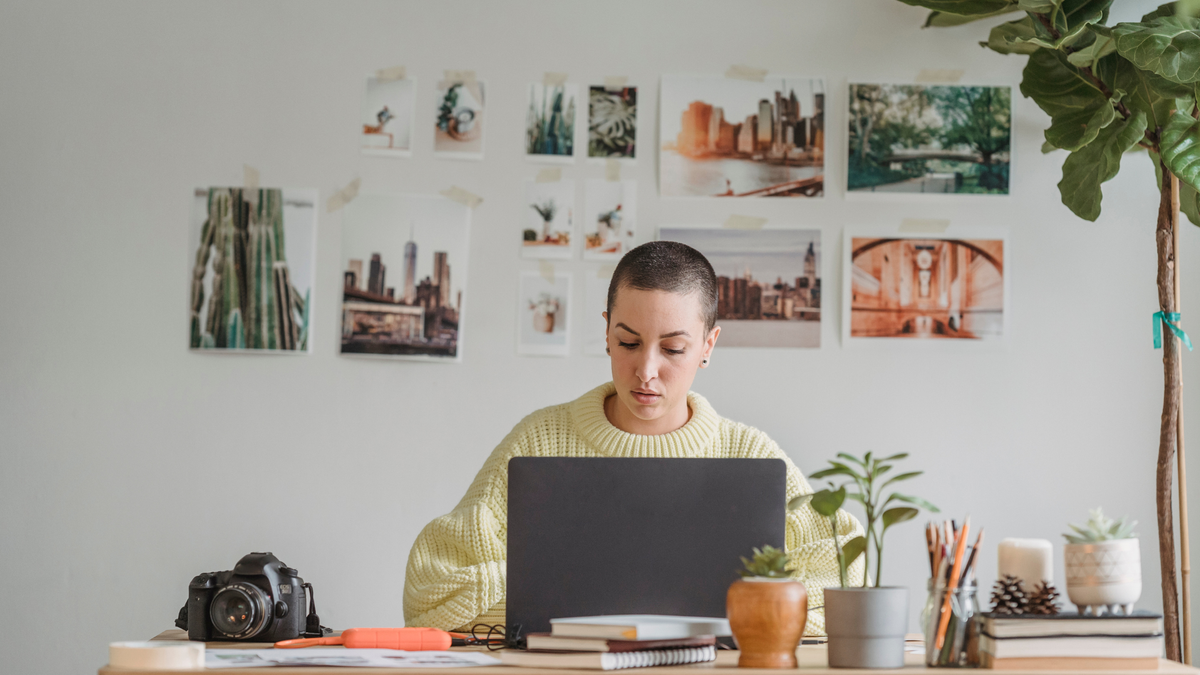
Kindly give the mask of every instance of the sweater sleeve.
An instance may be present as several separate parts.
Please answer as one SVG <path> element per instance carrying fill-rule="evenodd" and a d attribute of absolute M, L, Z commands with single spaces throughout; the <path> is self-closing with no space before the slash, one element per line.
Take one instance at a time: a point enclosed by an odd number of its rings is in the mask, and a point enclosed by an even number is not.
<path fill-rule="evenodd" d="M 494 451 L 479 472 L 464 497 L 451 512 L 432 521 L 419 534 L 410 551 L 405 578 L 404 611 L 406 625 L 453 630 L 479 623 L 504 623 L 504 604 L 506 576 L 507 459 L 520 454 L 522 443 L 519 431 L 523 425 L 519 425 Z"/>

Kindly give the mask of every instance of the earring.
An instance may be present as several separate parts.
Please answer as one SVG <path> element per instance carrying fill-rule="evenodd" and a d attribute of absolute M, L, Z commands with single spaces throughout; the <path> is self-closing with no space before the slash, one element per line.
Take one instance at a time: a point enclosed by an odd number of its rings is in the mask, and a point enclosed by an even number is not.
<path fill-rule="evenodd" d="M 609 347 L 606 347 L 606 354 L 611 355 L 611 351 Z"/>
<path fill-rule="evenodd" d="M 702 365 L 707 365 L 709 361 L 707 358 L 706 358 L 702 360 Z"/>

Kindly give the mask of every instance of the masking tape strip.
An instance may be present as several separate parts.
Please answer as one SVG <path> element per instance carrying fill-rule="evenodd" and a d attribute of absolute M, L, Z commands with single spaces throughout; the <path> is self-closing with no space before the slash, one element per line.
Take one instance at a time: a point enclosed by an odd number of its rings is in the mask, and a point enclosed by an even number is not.
<path fill-rule="evenodd" d="M 260 186 L 260 179 L 258 170 L 253 167 L 244 164 L 243 167 L 244 172 L 243 187 L 247 190 L 257 190 Z"/>
<path fill-rule="evenodd" d="M 899 228 L 899 232 L 904 233 L 944 233 L 950 224 L 950 219 L 904 219 Z"/>
<path fill-rule="evenodd" d="M 621 180 L 621 170 L 619 160 L 615 159 L 607 159 L 605 165 L 605 176 L 607 181 L 614 182 Z"/>
<path fill-rule="evenodd" d="M 381 82 L 385 82 L 406 79 L 406 67 L 402 65 L 389 68 L 380 69 L 376 71 L 375 78 Z"/>
<path fill-rule="evenodd" d="M 444 83 L 447 87 L 454 84 L 475 84 L 476 80 L 476 73 L 472 70 L 444 70 Z"/>
<path fill-rule="evenodd" d="M 357 177 L 348 184 L 345 187 L 331 195 L 327 202 L 326 212 L 334 212 L 344 207 L 357 196 L 361 183 L 361 179 Z"/>
<path fill-rule="evenodd" d="M 448 189 L 441 191 L 440 194 L 456 202 L 463 204 L 472 209 L 479 205 L 484 199 L 472 193 L 457 186 L 453 186 Z"/>
<path fill-rule="evenodd" d="M 596 273 L 596 277 L 599 279 L 611 279 L 611 278 L 615 272 L 616 265 L 612 264 L 604 265 L 597 268 Z"/>
<path fill-rule="evenodd" d="M 174 641 L 154 641 L 150 642 L 115 642 L 109 644 L 109 667 L 143 670 L 202 670 L 205 666 L 205 644 L 198 642 Z"/>
<path fill-rule="evenodd" d="M 550 283 L 555 283 L 555 268 L 553 264 L 545 260 L 541 260 L 539 263 L 539 272 L 543 279 Z"/>
<path fill-rule="evenodd" d="M 604 78 L 604 86 L 606 90 L 623 90 L 626 86 L 628 79 L 626 76 L 609 76 Z"/>
<path fill-rule="evenodd" d="M 916 83 L 929 84 L 954 84 L 959 82 L 964 75 L 964 71 L 960 69 L 922 69 L 918 74 L 915 80 Z"/>
<path fill-rule="evenodd" d="M 563 86 L 566 82 L 568 77 L 568 73 L 550 72 L 544 73 L 543 84 L 546 86 Z"/>
<path fill-rule="evenodd" d="M 725 73 L 726 78 L 747 80 L 752 81 L 763 82 L 769 70 L 740 65 L 733 65 Z"/>
<path fill-rule="evenodd" d="M 731 215 L 723 224 L 724 228 L 732 229 L 751 230 L 761 230 L 767 221 L 765 218 L 736 215 Z"/>
<path fill-rule="evenodd" d="M 561 168 L 546 168 L 540 170 L 535 178 L 535 182 L 540 183 L 546 183 L 559 182 L 561 179 Z"/>

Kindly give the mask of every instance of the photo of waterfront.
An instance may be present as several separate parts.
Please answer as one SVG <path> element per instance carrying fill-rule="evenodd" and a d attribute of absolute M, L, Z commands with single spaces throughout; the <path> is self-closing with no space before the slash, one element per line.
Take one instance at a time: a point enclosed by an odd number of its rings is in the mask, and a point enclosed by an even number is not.
<path fill-rule="evenodd" d="M 662 81 L 660 115 L 660 195 L 676 197 L 730 196 L 737 197 L 812 197 L 824 194 L 824 83 L 820 78 L 771 76 L 759 82 L 715 76 L 663 76 Z"/>
<path fill-rule="evenodd" d="M 718 281 L 718 321 L 721 331 L 718 341 L 721 346 L 742 347 L 790 347 L 811 348 L 820 346 L 822 293 L 821 268 L 821 237 L 819 229 L 758 230 L 754 231 L 716 228 L 663 227 L 659 239 L 684 243 L 703 253 L 713 266 Z"/>

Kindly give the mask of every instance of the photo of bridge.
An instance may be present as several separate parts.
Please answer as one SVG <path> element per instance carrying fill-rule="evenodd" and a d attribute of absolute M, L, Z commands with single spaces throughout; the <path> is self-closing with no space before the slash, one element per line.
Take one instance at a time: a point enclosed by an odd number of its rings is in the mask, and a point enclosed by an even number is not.
<path fill-rule="evenodd" d="M 1008 194 L 1011 128 L 1011 89 L 1005 87 L 850 84 L 848 103 L 848 188 L 852 192 Z"/>

